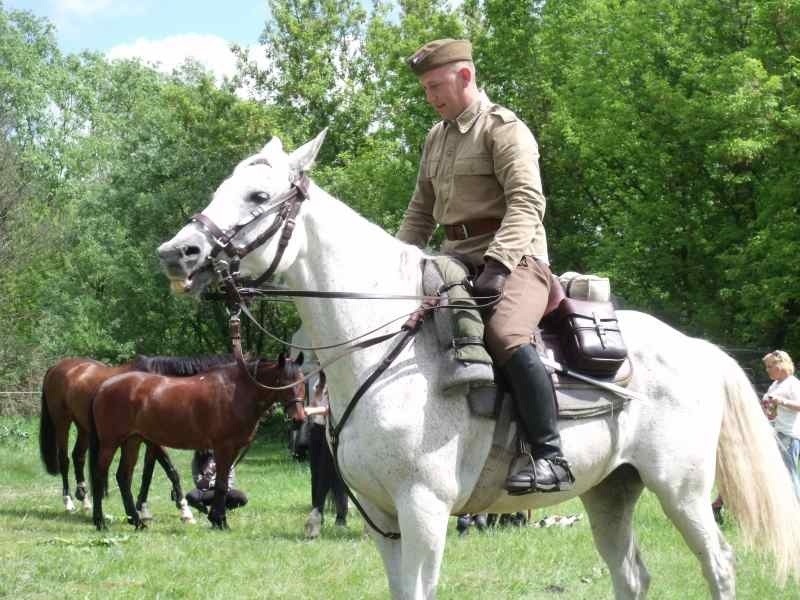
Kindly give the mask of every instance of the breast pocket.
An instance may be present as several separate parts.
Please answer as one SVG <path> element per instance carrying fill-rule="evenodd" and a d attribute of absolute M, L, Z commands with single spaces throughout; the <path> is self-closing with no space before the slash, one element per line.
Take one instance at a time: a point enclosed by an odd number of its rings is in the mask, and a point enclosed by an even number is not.
<path fill-rule="evenodd" d="M 454 165 L 454 175 L 461 176 L 481 176 L 494 175 L 493 164 L 491 157 L 487 156 L 477 156 L 475 157 L 465 157 L 457 160 Z"/>
<path fill-rule="evenodd" d="M 454 163 L 453 186 L 455 196 L 463 201 L 476 201 L 481 204 L 491 201 L 498 195 L 499 185 L 495 176 L 492 159 L 488 156 L 463 157 Z"/>
<path fill-rule="evenodd" d="M 424 168 L 423 173 L 424 178 L 431 180 L 435 178 L 438 174 L 441 161 L 438 159 L 427 161 Z"/>

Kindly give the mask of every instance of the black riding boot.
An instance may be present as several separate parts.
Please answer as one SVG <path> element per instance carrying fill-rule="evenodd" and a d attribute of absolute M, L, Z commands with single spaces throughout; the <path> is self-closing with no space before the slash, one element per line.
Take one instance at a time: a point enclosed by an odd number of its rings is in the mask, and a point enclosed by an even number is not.
<path fill-rule="evenodd" d="M 558 431 L 555 398 L 550 378 L 533 345 L 527 344 L 518 348 L 503 368 L 512 391 L 521 427 L 520 435 L 527 434 L 531 447 L 531 454 L 523 453 L 513 461 L 506 482 L 506 489 L 512 496 L 535 492 L 563 491 L 572 488 L 574 481 L 569 464 L 562 455 L 560 437 Z"/>

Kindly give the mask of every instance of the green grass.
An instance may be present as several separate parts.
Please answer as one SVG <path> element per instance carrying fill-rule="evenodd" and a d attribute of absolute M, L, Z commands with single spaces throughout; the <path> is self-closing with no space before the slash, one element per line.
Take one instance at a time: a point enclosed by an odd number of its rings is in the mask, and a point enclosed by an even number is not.
<path fill-rule="evenodd" d="M 112 475 L 111 492 L 103 507 L 115 517 L 106 532 L 96 532 L 88 515 L 63 513 L 60 496 L 60 478 L 48 476 L 39 462 L 36 419 L 0 418 L 0 597 L 21 598 L 160 598 L 251 598 L 336 599 L 387 598 L 388 589 L 381 561 L 371 541 L 363 536 L 363 522 L 352 513 L 347 529 L 333 527 L 332 518 L 326 521 L 321 540 L 303 540 L 303 527 L 310 505 L 308 466 L 293 462 L 285 451 L 279 423 L 272 422 L 237 469 L 237 483 L 249 496 L 249 505 L 229 514 L 230 531 L 213 531 L 203 517 L 193 527 L 180 524 L 177 511 L 169 499 L 169 483 L 157 467 L 150 498 L 155 520 L 148 529 L 138 532 L 124 522 L 121 502 Z M 568 529 L 505 529 L 459 538 L 451 522 L 438 596 L 444 600 L 497 599 L 589 599 L 613 597 L 608 572 L 594 548 L 586 519 Z M 644 494 L 636 513 L 636 530 L 645 561 L 653 578 L 649 597 L 657 599 L 708 598 L 698 564 L 650 494 Z M 726 524 L 725 533 L 736 549 L 738 561 L 737 596 L 744 599 L 800 598 L 800 588 L 792 582 L 782 590 L 771 581 L 769 563 L 742 549 L 734 525 Z M 188 452 L 173 451 L 173 456 L 186 485 L 190 485 Z M 558 514 L 583 513 L 577 499 L 556 508 Z"/>

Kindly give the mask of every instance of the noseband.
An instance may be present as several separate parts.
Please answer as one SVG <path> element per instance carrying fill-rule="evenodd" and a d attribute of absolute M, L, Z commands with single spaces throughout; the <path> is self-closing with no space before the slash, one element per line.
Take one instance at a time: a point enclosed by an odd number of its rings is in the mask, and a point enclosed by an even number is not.
<path fill-rule="evenodd" d="M 278 196 L 269 206 L 259 206 L 252 210 L 249 217 L 227 230 L 222 230 L 209 217 L 199 212 L 190 218 L 190 223 L 197 223 L 201 231 L 213 246 L 209 259 L 213 260 L 221 253 L 227 254 L 236 264 L 254 250 L 270 240 L 278 231 L 282 230 L 276 254 L 268 269 L 259 277 L 252 282 L 253 285 L 258 285 L 271 279 L 287 247 L 295 226 L 295 219 L 302 201 L 308 198 L 309 179 L 305 173 L 292 181 L 289 189 Z M 239 247 L 234 245 L 233 240 L 242 230 L 256 223 L 273 212 L 276 207 L 278 208 L 276 217 L 267 229 L 246 245 Z"/>

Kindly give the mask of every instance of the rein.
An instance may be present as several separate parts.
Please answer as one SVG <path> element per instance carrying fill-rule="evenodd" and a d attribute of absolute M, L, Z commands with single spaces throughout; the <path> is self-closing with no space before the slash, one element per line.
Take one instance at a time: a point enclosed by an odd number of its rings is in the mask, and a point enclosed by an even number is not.
<path fill-rule="evenodd" d="M 438 306 L 440 298 L 436 296 L 422 296 L 422 304 L 410 314 L 400 330 L 365 340 L 348 348 L 342 353 L 310 373 L 304 375 L 301 381 L 306 381 L 315 373 L 319 372 L 334 362 L 351 353 L 388 340 L 398 335 L 402 336 L 368 378 L 363 382 L 347 405 L 339 421 L 335 424 L 332 414 L 328 419 L 328 423 L 332 454 L 337 472 L 341 473 L 338 458 L 338 451 L 341 432 L 360 400 L 371 386 L 390 366 L 417 333 L 426 315 Z M 221 276 L 226 289 L 225 297 L 230 307 L 234 309 L 230 318 L 230 330 L 231 340 L 237 362 L 258 387 L 271 390 L 280 389 L 288 389 L 292 385 L 275 388 L 258 383 L 248 369 L 242 352 L 239 313 L 243 312 L 261 329 L 265 331 L 246 307 L 246 303 L 229 272 L 218 265 L 218 272 Z M 367 524 L 385 538 L 395 540 L 400 538 L 400 532 L 385 532 L 372 520 L 348 485 L 345 484 L 345 491 Z M 296 398 L 294 402 L 304 402 Z"/>
<path fill-rule="evenodd" d="M 403 335 L 391 350 L 387 353 L 382 361 L 369 377 L 362 383 L 346 407 L 338 423 L 334 423 L 333 415 L 329 415 L 328 422 L 328 430 L 332 448 L 332 454 L 337 472 L 341 474 L 338 458 L 338 451 L 341 431 L 361 398 L 371 386 L 388 368 L 417 333 L 429 309 L 434 307 L 426 307 L 424 303 L 416 312 L 412 314 L 401 329 Z M 400 532 L 386 532 L 373 522 L 348 485 L 344 485 L 345 491 L 367 524 L 384 538 L 396 540 L 401 538 Z"/>
<path fill-rule="evenodd" d="M 445 305 L 440 304 L 440 294 L 455 286 L 462 285 L 469 289 L 473 284 L 469 280 L 453 283 L 442 287 L 435 296 L 423 295 L 385 295 L 356 292 L 344 292 L 309 290 L 295 290 L 276 285 L 263 288 L 238 288 L 224 261 L 220 261 L 214 266 L 218 276 L 225 286 L 226 292 L 206 292 L 202 298 L 209 300 L 224 300 L 231 306 L 236 306 L 236 312 L 242 311 L 257 329 L 275 341 L 289 348 L 311 351 L 327 350 L 349 345 L 402 319 L 407 319 L 421 309 L 426 311 L 439 310 L 457 310 L 465 307 L 457 303 Z M 410 313 L 403 313 L 376 327 L 351 339 L 322 346 L 301 346 L 279 338 L 263 327 L 247 308 L 247 301 L 255 297 L 307 297 L 328 299 L 383 300 L 418 300 L 422 305 Z M 356 349 L 367 347 L 401 333 L 402 328 L 394 333 L 365 341 L 351 347 L 350 351 L 336 357 L 327 362 L 320 370 L 326 367 Z M 493 306 L 499 302 L 501 296 L 472 296 L 480 302 L 471 307 L 480 310 Z"/>

